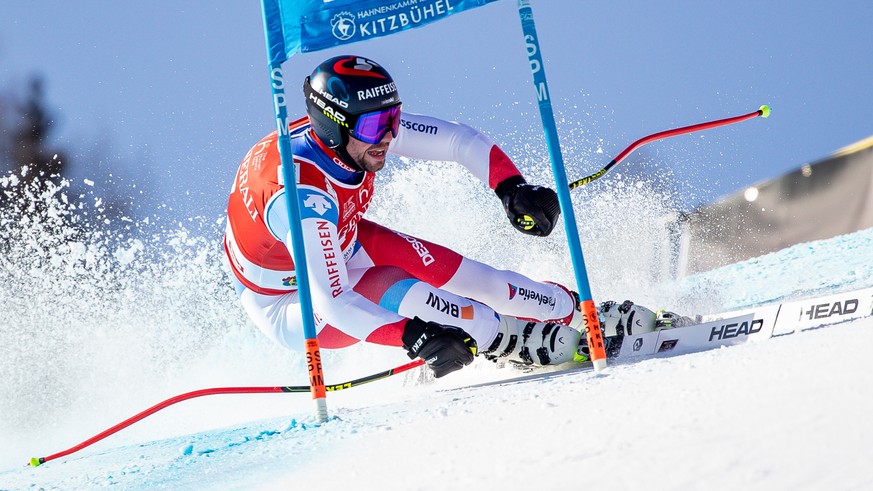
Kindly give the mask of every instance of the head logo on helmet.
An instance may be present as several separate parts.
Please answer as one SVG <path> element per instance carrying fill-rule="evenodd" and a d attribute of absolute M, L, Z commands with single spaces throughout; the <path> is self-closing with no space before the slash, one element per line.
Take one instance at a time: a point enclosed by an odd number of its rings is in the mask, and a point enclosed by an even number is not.
<path fill-rule="evenodd" d="M 324 144 L 331 148 L 342 149 L 348 141 L 350 128 L 354 128 L 359 115 L 400 105 L 401 101 L 392 77 L 385 69 L 376 63 L 363 57 L 346 55 L 328 59 L 317 66 L 310 76 L 305 79 L 303 86 L 307 111 L 313 131 Z"/>

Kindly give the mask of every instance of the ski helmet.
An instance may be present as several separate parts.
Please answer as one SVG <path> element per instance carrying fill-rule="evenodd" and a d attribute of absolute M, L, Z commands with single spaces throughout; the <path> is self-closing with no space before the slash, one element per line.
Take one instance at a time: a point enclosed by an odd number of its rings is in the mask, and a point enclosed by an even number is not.
<path fill-rule="evenodd" d="M 360 116 L 373 112 L 398 107 L 391 117 L 381 119 L 383 125 L 392 124 L 395 137 L 399 118 L 400 97 L 392 77 L 383 67 L 372 61 L 361 56 L 345 55 L 328 59 L 316 67 L 310 76 L 305 79 L 303 89 L 306 100 L 306 108 L 312 129 L 322 142 L 331 148 L 345 147 L 350 133 L 357 138 L 356 127 Z M 382 131 L 380 139 L 386 134 Z"/>

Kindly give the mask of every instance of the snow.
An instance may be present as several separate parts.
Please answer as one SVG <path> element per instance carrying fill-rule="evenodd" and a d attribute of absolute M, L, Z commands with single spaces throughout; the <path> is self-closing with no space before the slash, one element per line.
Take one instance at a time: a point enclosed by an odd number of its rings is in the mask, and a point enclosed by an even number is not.
<path fill-rule="evenodd" d="M 305 379 L 301 355 L 272 346 L 246 321 L 231 292 L 220 262 L 220 224 L 213 230 L 166 229 L 156 237 L 116 242 L 72 241 L 67 234 L 27 224 L 33 236 L 5 235 L 19 268 L 1 268 L 0 297 L 10 300 L 0 322 L 0 391 L 0 490 L 37 489 L 380 489 L 538 489 L 584 487 L 599 489 L 868 489 L 873 483 L 873 417 L 873 366 L 868 347 L 873 345 L 873 317 L 729 348 L 613 366 L 603 373 L 577 372 L 514 383 L 465 389 L 461 386 L 519 375 L 481 360 L 458 373 L 433 382 L 417 370 L 328 396 L 331 421 L 317 425 L 308 394 L 212 396 L 176 404 L 86 449 L 35 468 L 23 465 L 31 458 L 59 452 L 170 396 L 204 387 L 301 385 Z M 573 197 L 585 227 L 582 235 L 596 298 L 630 298 L 657 308 L 679 305 L 698 312 L 735 309 L 812 295 L 822 295 L 873 286 L 873 229 L 795 247 L 678 281 L 659 279 L 644 281 L 652 258 L 623 254 L 612 238 L 623 233 L 622 220 L 656 223 L 668 209 L 638 184 L 613 177 L 615 192 Z M 371 210 L 373 217 L 400 230 L 434 239 L 499 267 L 518 269 L 539 278 L 571 282 L 561 230 L 543 242 L 509 231 L 496 201 L 454 167 L 401 166 L 380 177 L 383 191 Z M 328 383 L 349 380 L 408 362 L 400 351 L 369 345 L 324 354 Z M 418 190 L 438 179 L 445 194 L 434 198 L 441 213 L 428 215 Z M 635 246 L 646 251 L 648 236 L 641 236 Z M 410 207 L 389 206 L 393 200 L 410 202 Z"/>
<path fill-rule="evenodd" d="M 400 401 L 385 401 L 377 389 L 362 406 L 336 393 L 331 398 L 335 419 L 322 425 L 300 422 L 311 418 L 304 413 L 219 430 L 94 452 L 29 469 L 0 473 L 4 485 L 17 489 L 33 484 L 46 489 L 89 489 L 115 485 L 122 489 L 167 488 L 176 489 L 468 489 L 471 484 L 496 489 L 558 488 L 580 480 L 600 489 L 737 489 L 863 489 L 873 481 L 873 470 L 867 462 L 871 450 L 873 379 L 869 358 L 859 348 L 873 342 L 873 324 L 869 319 L 762 343 L 753 343 L 719 350 L 610 368 L 604 376 L 588 372 L 511 385 L 443 391 L 436 387 L 406 389 Z"/>

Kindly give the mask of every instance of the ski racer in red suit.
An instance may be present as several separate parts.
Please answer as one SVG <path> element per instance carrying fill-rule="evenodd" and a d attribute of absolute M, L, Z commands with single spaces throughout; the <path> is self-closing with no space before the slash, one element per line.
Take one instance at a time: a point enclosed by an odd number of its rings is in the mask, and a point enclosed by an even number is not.
<path fill-rule="evenodd" d="M 416 159 L 459 162 L 497 193 L 513 226 L 527 235 L 549 235 L 561 213 L 555 191 L 527 183 L 508 156 L 485 135 L 466 125 L 401 111 L 401 99 L 392 77 L 376 62 L 357 56 L 338 56 L 321 63 L 303 83 L 307 116 L 289 125 L 317 333 L 322 349 L 342 348 L 363 341 L 405 348 L 410 357 L 422 357 L 439 377 L 470 364 L 476 352 L 492 359 L 503 358 L 526 364 L 547 365 L 587 359 L 583 349 L 579 349 L 581 318 L 574 293 L 560 285 L 535 281 L 518 273 L 494 269 L 439 245 L 386 228 L 364 218 L 374 192 L 374 175 L 385 166 L 387 152 Z M 256 144 L 241 161 L 230 195 L 224 245 L 241 303 L 256 325 L 271 339 L 293 350 L 302 348 L 303 332 L 281 166 L 275 131 Z M 644 323 L 647 330 L 655 329 L 655 314 L 639 305 L 605 303 L 606 334 L 620 334 L 617 327 Z"/>

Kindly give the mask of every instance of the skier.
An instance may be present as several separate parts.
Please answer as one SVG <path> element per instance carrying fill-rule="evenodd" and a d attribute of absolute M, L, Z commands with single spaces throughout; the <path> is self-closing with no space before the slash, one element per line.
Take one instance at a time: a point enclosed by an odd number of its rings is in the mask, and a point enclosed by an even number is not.
<path fill-rule="evenodd" d="M 527 183 L 509 157 L 490 139 L 470 126 L 403 111 L 396 85 L 386 69 L 371 60 L 356 56 L 337 56 L 319 64 L 303 84 L 307 116 L 289 124 L 306 256 L 319 345 L 326 349 L 342 348 L 361 341 L 405 348 L 410 358 L 421 357 L 438 378 L 472 363 L 475 353 L 537 366 L 587 360 L 585 342 L 579 347 L 583 320 L 575 293 L 557 283 L 537 282 L 516 272 L 499 270 L 464 257 L 445 247 L 390 229 L 363 218 L 374 192 L 374 175 L 385 166 L 387 153 L 422 159 L 459 162 L 497 193 L 514 228 L 523 233 L 541 237 L 550 234 L 561 213 L 555 191 Z M 269 338 L 293 350 L 302 347 L 303 335 L 284 184 L 275 131 L 256 144 L 241 161 L 230 195 L 224 245 L 240 302 L 253 321 Z M 634 333 L 661 328 L 673 319 L 633 304 L 606 302 L 601 308 L 605 335 L 620 336 L 626 327 L 636 326 Z"/>

